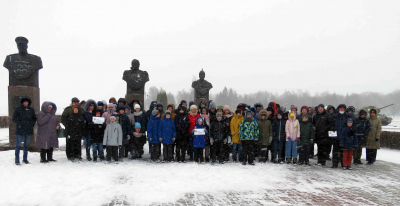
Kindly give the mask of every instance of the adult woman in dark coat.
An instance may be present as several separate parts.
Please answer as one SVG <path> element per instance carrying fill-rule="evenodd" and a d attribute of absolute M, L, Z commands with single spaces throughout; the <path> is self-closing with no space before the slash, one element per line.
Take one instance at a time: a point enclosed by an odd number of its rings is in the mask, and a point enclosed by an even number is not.
<path fill-rule="evenodd" d="M 51 162 L 51 161 L 55 162 L 56 160 L 53 159 L 53 148 L 58 148 L 59 146 L 58 142 L 58 138 L 56 134 L 56 130 L 60 128 L 59 122 L 55 115 L 57 108 L 55 104 L 51 102 L 43 102 L 41 109 L 37 116 L 38 128 L 38 135 L 36 141 L 36 147 L 41 149 L 40 152 L 41 158 L 40 162 L 43 163 Z M 47 155 L 47 161 L 46 158 L 46 153 Z"/>

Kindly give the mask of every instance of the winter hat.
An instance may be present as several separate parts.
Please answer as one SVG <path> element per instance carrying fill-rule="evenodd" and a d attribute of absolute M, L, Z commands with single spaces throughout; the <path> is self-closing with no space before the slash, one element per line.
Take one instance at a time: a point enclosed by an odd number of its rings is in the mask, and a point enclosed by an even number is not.
<path fill-rule="evenodd" d="M 135 111 L 137 109 L 141 109 L 140 105 L 138 104 L 137 103 L 134 107 Z"/>
<path fill-rule="evenodd" d="M 291 110 L 296 109 L 297 112 L 298 110 L 298 109 L 295 105 L 291 105 Z"/>
<path fill-rule="evenodd" d="M 193 104 L 193 105 L 190 106 L 190 110 L 196 109 L 197 111 L 197 106 Z"/>
<path fill-rule="evenodd" d="M 171 115 L 171 111 L 167 110 L 166 109 L 165 114 L 166 116 L 167 114 Z"/>
<path fill-rule="evenodd" d="M 302 111 L 304 109 L 308 110 L 306 111 L 309 112 L 309 107 L 305 106 L 302 106 L 300 111 Z"/>
<path fill-rule="evenodd" d="M 250 112 L 252 111 L 246 111 L 245 115 L 246 113 L 246 118 L 248 115 L 252 116 L 254 115 Z"/>
<path fill-rule="evenodd" d="M 274 105 L 271 101 L 268 105 L 268 107 L 274 107 Z"/>
<path fill-rule="evenodd" d="M 112 102 L 117 102 L 115 97 L 111 97 L 109 100 L 109 102 L 114 101 Z"/>
<path fill-rule="evenodd" d="M 347 111 L 351 111 L 353 114 L 355 111 L 355 107 L 354 106 L 350 106 L 345 110 Z"/>
<path fill-rule="evenodd" d="M 217 112 L 216 114 L 217 118 L 218 116 L 221 117 L 223 116 L 222 112 Z"/>
<path fill-rule="evenodd" d="M 283 116 L 283 111 L 279 110 L 278 109 L 277 115 L 278 117 L 278 115 Z"/>
<path fill-rule="evenodd" d="M 108 106 L 108 108 L 114 108 L 114 104 L 113 103 L 109 103 Z"/>
<path fill-rule="evenodd" d="M 353 123 L 353 119 L 352 118 L 348 118 L 347 123 Z"/>
<path fill-rule="evenodd" d="M 320 104 L 316 107 L 319 108 L 320 107 L 324 108 L 326 107 L 322 104 Z"/>
<path fill-rule="evenodd" d="M 217 110 L 224 110 L 224 106 L 220 105 L 218 107 L 217 105 Z"/>
<path fill-rule="evenodd" d="M 360 110 L 360 115 L 366 115 L 368 114 L 364 111 L 366 110 L 362 110 L 361 112 Z"/>
<path fill-rule="evenodd" d="M 96 114 L 100 114 L 101 116 L 101 111 L 99 110 L 97 110 L 95 114 L 98 115 Z"/>
<path fill-rule="evenodd" d="M 376 109 L 371 109 L 370 112 L 370 114 L 375 113 L 376 115 Z"/>
<path fill-rule="evenodd" d="M 307 118 L 308 121 L 308 115 L 304 114 L 302 115 L 302 119 Z"/>
<path fill-rule="evenodd" d="M 210 102 L 209 107 L 210 111 L 212 109 L 216 109 L 216 105 L 214 101 L 213 101 L 211 102 Z"/>
<path fill-rule="evenodd" d="M 235 113 L 236 114 L 240 114 L 242 111 L 239 109 L 237 109 Z"/>
<path fill-rule="evenodd" d="M 54 107 L 50 104 L 49 103 L 48 108 L 52 108 Z"/>
<path fill-rule="evenodd" d="M 181 103 L 181 105 L 187 105 L 187 104 L 186 100 L 182 100 Z"/>
<path fill-rule="evenodd" d="M 110 121 L 112 119 L 116 120 L 116 116 L 112 115 L 110 118 Z"/>
<path fill-rule="evenodd" d="M 104 106 L 104 103 L 102 101 L 98 101 L 97 104 L 99 106 Z"/>
<path fill-rule="evenodd" d="M 195 105 L 195 102 L 194 101 L 190 101 L 189 104 L 189 108 L 193 105 Z"/>
<path fill-rule="evenodd" d="M 296 116 L 295 115 L 292 111 L 289 116 L 292 117 Z"/>
<path fill-rule="evenodd" d="M 152 116 L 155 117 L 159 114 L 159 111 L 157 110 L 153 110 L 152 112 Z"/>
<path fill-rule="evenodd" d="M 82 105 L 82 104 L 86 104 L 86 102 L 87 101 L 83 100 L 79 103 Z"/>
<path fill-rule="evenodd" d="M 131 109 L 129 105 L 125 105 L 125 108 L 123 109 L 129 109 L 127 110 L 131 111 Z"/>
<path fill-rule="evenodd" d="M 76 97 L 75 97 L 71 99 L 71 102 L 80 102 L 80 100 Z"/>
<path fill-rule="evenodd" d="M 225 105 L 223 109 L 223 111 L 227 111 L 226 110 L 230 111 L 230 107 L 227 105 Z"/>
<path fill-rule="evenodd" d="M 125 110 L 125 105 L 122 105 L 118 106 L 118 111 L 123 110 Z"/>
<path fill-rule="evenodd" d="M 141 124 L 138 122 L 136 122 L 135 125 L 134 129 L 135 127 L 135 129 L 140 128 L 141 130 Z"/>

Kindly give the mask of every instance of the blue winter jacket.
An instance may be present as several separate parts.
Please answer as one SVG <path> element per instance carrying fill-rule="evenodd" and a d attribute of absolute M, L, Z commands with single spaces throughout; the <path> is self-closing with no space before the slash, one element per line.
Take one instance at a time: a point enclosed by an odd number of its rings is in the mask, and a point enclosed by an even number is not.
<path fill-rule="evenodd" d="M 147 130 L 148 140 L 149 144 L 156 143 L 162 143 L 159 140 L 158 132 L 158 128 L 160 124 L 161 119 L 158 116 L 157 118 L 152 115 L 151 114 L 150 119 L 147 125 Z M 153 141 L 150 141 L 150 138 L 153 138 Z"/>
<path fill-rule="evenodd" d="M 337 131 L 337 139 L 339 139 L 344 128 L 347 127 L 347 119 L 351 117 L 349 115 L 345 113 L 345 114 L 336 113 L 333 117 L 334 124 L 335 128 L 335 131 Z M 336 139 L 335 137 L 334 139 Z"/>
<path fill-rule="evenodd" d="M 358 141 L 356 129 L 351 127 L 345 126 L 347 127 L 343 128 L 340 138 L 340 145 L 342 149 L 343 150 L 353 150 L 358 147 Z M 353 133 L 352 135 L 349 133 Z M 352 132 L 349 131 L 353 130 L 352 131 Z"/>
<path fill-rule="evenodd" d="M 174 144 L 174 141 L 172 141 L 172 138 L 176 138 L 176 129 L 174 120 L 171 119 L 173 118 L 163 118 L 165 119 L 161 120 L 159 125 L 158 132 L 158 136 L 163 138 L 162 144 Z"/>
<path fill-rule="evenodd" d="M 287 119 L 286 121 L 283 117 L 280 119 L 276 118 L 273 122 L 272 126 L 273 134 L 273 140 L 285 141 L 286 139 L 286 134 L 285 127 L 286 123 Z"/>
<path fill-rule="evenodd" d="M 206 144 L 206 135 L 193 135 L 194 129 L 205 129 L 204 123 L 204 119 L 202 117 L 198 117 L 196 122 L 196 126 L 194 128 L 192 132 L 193 136 L 193 147 L 196 148 L 205 148 Z M 202 119 L 203 123 L 202 125 L 198 125 L 199 119 Z"/>
<path fill-rule="evenodd" d="M 257 111 L 256 107 L 251 107 L 250 110 L 255 113 L 253 117 L 255 121 L 256 121 L 260 120 L 257 114 L 258 114 Z"/>

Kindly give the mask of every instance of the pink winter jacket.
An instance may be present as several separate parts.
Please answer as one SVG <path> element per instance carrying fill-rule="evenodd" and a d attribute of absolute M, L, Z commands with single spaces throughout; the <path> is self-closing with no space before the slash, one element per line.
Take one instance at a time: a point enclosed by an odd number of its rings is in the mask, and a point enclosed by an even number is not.
<path fill-rule="evenodd" d="M 300 137 L 300 126 L 299 122 L 296 118 L 293 120 L 290 118 L 289 118 L 286 123 L 285 129 L 286 133 L 286 141 L 290 141 L 288 139 L 288 137 L 291 137 L 291 141 L 295 141 L 297 137 Z"/>

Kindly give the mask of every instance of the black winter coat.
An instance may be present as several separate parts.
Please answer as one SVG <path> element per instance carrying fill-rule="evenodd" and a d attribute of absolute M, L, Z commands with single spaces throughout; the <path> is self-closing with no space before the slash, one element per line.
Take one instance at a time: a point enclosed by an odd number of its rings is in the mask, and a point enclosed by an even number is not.
<path fill-rule="evenodd" d="M 273 140 L 277 140 L 284 141 L 286 140 L 286 133 L 285 129 L 286 123 L 287 119 L 286 121 L 283 117 L 280 119 L 276 118 L 273 122 L 272 126 L 273 134 Z"/>
<path fill-rule="evenodd" d="M 369 133 L 371 129 L 371 125 L 369 120 L 366 118 L 364 118 L 358 117 L 355 122 L 355 126 L 358 139 L 358 143 L 360 146 L 364 144 L 366 142 L 366 138 L 367 138 Z"/>
<path fill-rule="evenodd" d="M 118 122 L 121 126 L 123 131 L 123 139 L 125 140 L 127 139 L 127 135 L 130 135 L 131 137 L 131 122 L 128 116 L 124 114 L 118 114 L 117 117 Z"/>
<path fill-rule="evenodd" d="M 21 101 L 21 106 L 16 108 L 13 113 L 12 120 L 16 125 L 16 135 L 32 135 L 33 133 L 33 128 L 36 122 L 37 118 L 34 109 L 30 107 L 32 101 L 28 98 L 22 98 Z M 28 101 L 28 107 L 24 107 L 23 104 L 24 101 Z"/>
<path fill-rule="evenodd" d="M 103 143 L 104 133 L 104 132 L 106 128 L 106 123 L 102 123 L 104 124 L 89 124 L 89 128 L 91 140 L 92 143 Z"/>
<path fill-rule="evenodd" d="M 228 137 L 230 133 L 230 129 L 226 124 L 226 122 L 222 120 L 220 121 L 217 120 L 216 122 L 210 124 L 210 138 L 214 139 L 214 141 L 219 141 L 224 140 Z"/>
<path fill-rule="evenodd" d="M 185 111 L 183 114 L 179 113 L 175 116 L 175 124 L 177 136 L 176 139 L 178 141 L 188 141 L 188 131 L 190 123 L 188 115 Z"/>
<path fill-rule="evenodd" d="M 135 116 L 135 111 L 134 114 L 133 112 L 135 121 L 137 124 L 137 122 L 141 124 L 141 133 L 145 133 L 147 130 L 147 123 L 149 123 L 145 120 L 147 120 L 146 117 L 146 113 L 142 111 L 142 114 L 137 116 Z"/>
<path fill-rule="evenodd" d="M 86 123 L 84 117 L 79 113 L 74 113 L 68 117 L 66 126 L 65 133 L 68 138 L 69 135 L 71 139 L 74 140 L 78 140 L 82 139 L 82 137 L 86 135 Z"/>
<path fill-rule="evenodd" d="M 325 110 L 321 113 L 316 114 L 313 120 L 313 124 L 315 127 L 316 128 L 315 133 L 315 142 L 321 144 L 330 144 L 331 142 L 329 136 L 329 131 L 332 131 L 334 128 L 334 124 L 331 116 L 325 111 Z"/>

